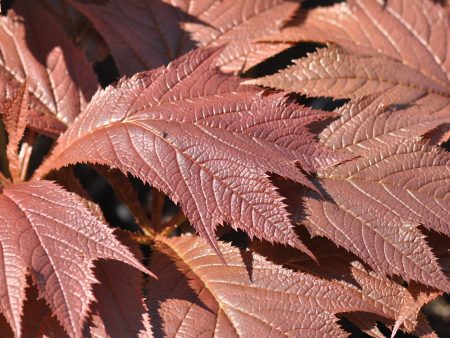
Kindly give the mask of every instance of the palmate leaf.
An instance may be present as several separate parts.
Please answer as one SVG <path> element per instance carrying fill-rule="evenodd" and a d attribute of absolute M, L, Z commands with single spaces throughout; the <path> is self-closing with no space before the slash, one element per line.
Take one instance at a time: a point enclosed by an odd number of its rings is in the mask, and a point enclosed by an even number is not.
<path fill-rule="evenodd" d="M 60 139 L 52 154 L 38 171 L 37 178 L 52 170 L 80 162 L 98 163 L 116 167 L 124 172 L 130 173 L 160 189 L 175 201 L 180 203 L 185 214 L 200 233 L 215 246 L 215 229 L 218 224 L 225 222 L 256 237 L 294 246 L 307 251 L 295 234 L 281 198 L 265 172 L 272 172 L 314 188 L 298 168 L 297 164 L 310 170 L 320 163 L 325 166 L 339 161 L 339 156 L 326 158 L 331 152 L 317 143 L 307 130 L 307 124 L 329 116 L 329 114 L 307 109 L 288 101 L 282 95 L 265 95 L 255 87 L 239 86 L 241 80 L 237 77 L 219 72 L 214 65 L 220 51 L 199 49 L 182 57 L 167 67 L 138 74 L 98 93 L 87 108 Z"/>
<path fill-rule="evenodd" d="M 37 287 L 40 295 L 44 297 L 51 309 L 70 336 L 81 337 L 81 330 L 90 304 L 94 299 L 91 285 L 97 281 L 92 271 L 93 265 L 92 261 L 100 258 L 120 260 L 144 272 L 149 272 L 136 259 L 113 235 L 111 230 L 97 219 L 84 205 L 81 198 L 64 190 L 55 184 L 48 181 L 33 181 L 5 186 L 0 197 L 1 212 L 0 219 L 0 276 L 2 281 L 0 289 L 0 308 L 17 337 L 21 337 L 21 319 L 23 303 L 25 298 L 26 276 L 30 273 Z"/>
<path fill-rule="evenodd" d="M 383 90 L 387 105 L 394 102 L 409 103 L 426 108 L 429 115 L 446 113 L 450 117 L 450 69 L 449 16 L 441 6 L 433 4 L 430 0 L 393 0 L 387 1 L 351 0 L 331 7 L 314 9 L 296 26 L 286 28 L 282 33 L 270 39 L 285 42 L 308 40 L 323 42 L 333 42 L 341 47 L 330 46 L 304 58 L 296 61 L 294 65 L 274 75 L 250 82 L 270 87 L 296 91 L 315 96 L 332 96 L 338 98 L 355 98 Z"/>
<path fill-rule="evenodd" d="M 361 293 L 356 287 L 341 282 L 324 280 L 307 274 L 294 272 L 269 262 L 257 254 L 220 243 L 220 247 L 229 266 L 223 265 L 215 253 L 206 242 L 195 236 L 184 236 L 172 239 L 160 238 L 150 268 L 158 275 L 158 280 L 151 280 L 148 286 L 149 292 L 148 303 L 155 335 L 171 337 L 184 336 L 213 336 L 242 337 L 258 335 L 262 337 L 277 337 L 294 336 L 311 337 L 324 336 L 335 337 L 348 336 L 337 324 L 335 313 L 357 311 L 374 312 L 383 316 L 383 309 L 374 306 L 371 300 L 365 302 Z"/>
<path fill-rule="evenodd" d="M 40 1 L 28 1 L 20 0 L 14 2 L 14 10 L 10 10 L 7 16 L 0 19 L 0 39 L 1 43 L 0 56 L 0 90 L 2 96 L 9 97 L 22 84 L 27 81 L 30 94 L 30 113 L 28 125 L 35 130 L 51 135 L 58 135 L 79 113 L 85 106 L 97 88 L 97 80 L 82 51 L 77 50 L 53 17 L 40 5 Z"/>
<path fill-rule="evenodd" d="M 298 7 L 298 1 L 270 0 L 138 0 L 124 2 L 119 0 L 112 0 L 107 5 L 84 4 L 80 2 L 72 4 L 88 17 L 107 42 L 121 74 L 131 75 L 139 71 L 155 68 L 168 63 L 197 46 L 210 47 L 228 44 L 218 59 L 218 63 L 224 71 L 240 71 L 245 70 L 289 47 L 288 43 L 258 43 L 257 40 L 277 32 L 284 22 L 290 19 Z"/>

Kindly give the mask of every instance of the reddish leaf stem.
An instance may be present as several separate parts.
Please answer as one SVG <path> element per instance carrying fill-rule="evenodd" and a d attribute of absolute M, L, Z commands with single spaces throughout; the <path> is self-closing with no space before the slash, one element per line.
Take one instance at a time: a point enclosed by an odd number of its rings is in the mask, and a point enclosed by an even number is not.
<path fill-rule="evenodd" d="M 151 188 L 152 198 L 151 220 L 151 221 L 154 227 L 157 232 L 161 229 L 162 221 L 162 217 L 163 207 L 165 195 L 155 188 Z"/>
<path fill-rule="evenodd" d="M 183 212 L 182 213 L 181 208 L 178 213 L 172 218 L 167 222 L 166 222 L 163 227 L 165 229 L 161 231 L 161 235 L 166 237 L 168 236 L 176 229 L 185 222 L 187 221 L 187 219 Z"/>
<path fill-rule="evenodd" d="M 25 181 L 27 174 L 31 156 L 33 148 L 33 144 L 36 138 L 36 134 L 34 132 L 30 132 L 25 135 L 19 154 L 20 177 L 20 181 Z"/>

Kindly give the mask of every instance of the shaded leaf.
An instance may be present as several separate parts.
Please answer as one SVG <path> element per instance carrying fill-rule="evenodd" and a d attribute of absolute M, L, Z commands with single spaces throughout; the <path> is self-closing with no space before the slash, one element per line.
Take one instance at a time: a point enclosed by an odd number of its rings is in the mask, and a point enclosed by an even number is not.
<path fill-rule="evenodd" d="M 351 272 L 351 263 L 359 258 L 350 252 L 331 244 L 329 240 L 323 237 L 316 236 L 308 241 L 308 247 L 314 254 L 315 260 L 293 248 L 256 240 L 251 242 L 250 249 L 254 252 L 263 256 L 267 259 L 276 264 L 290 269 L 296 271 L 304 272 L 321 278 L 341 280 L 350 283 L 355 284 L 353 276 Z"/>
<path fill-rule="evenodd" d="M 2 41 L 2 47 L 0 51 L 0 92 L 9 98 L 19 85 L 27 81 L 30 94 L 30 107 L 31 111 L 29 122 L 30 127 L 45 133 L 60 133 L 66 125 L 70 124 L 85 106 L 97 87 L 96 77 L 82 52 L 76 49 L 53 17 L 40 6 L 38 1 L 29 2 L 20 0 L 14 2 L 14 10 L 9 11 L 7 17 L 2 17 L 0 21 L 0 41 Z M 23 17 L 15 13 L 20 13 Z"/>
<path fill-rule="evenodd" d="M 110 53 L 108 47 L 103 39 L 87 18 L 77 10 L 71 6 L 67 0 L 39 0 L 43 7 L 52 14 L 52 15 L 64 29 L 66 33 L 74 42 L 78 48 L 83 49 L 88 59 L 91 63 L 102 62 Z M 82 1 L 91 3 L 106 4 L 109 0 L 98 0 L 90 1 L 82 0 Z"/>
<path fill-rule="evenodd" d="M 30 273 L 39 291 L 40 296 L 45 298 L 51 309 L 70 336 L 80 337 L 82 324 L 87 314 L 89 302 L 95 300 L 90 287 L 96 280 L 92 271 L 92 261 L 99 258 L 114 259 L 127 263 L 142 271 L 148 272 L 113 235 L 111 230 L 92 215 L 77 195 L 67 192 L 53 183 L 47 181 L 33 182 L 10 185 L 4 188 L 0 200 L 3 212 L 0 217 L 0 260 L 1 264 L 0 273 L 3 282 L 0 291 L 0 302 L 1 310 L 18 337 L 21 333 L 21 318 L 26 282 L 26 275 Z"/>
<path fill-rule="evenodd" d="M 405 325 L 400 328 L 421 335 L 433 332 L 419 312 L 424 304 L 437 297 L 441 294 L 413 282 L 408 289 L 388 279 L 382 275 L 367 271 L 352 253 L 330 244 L 328 240 L 322 237 L 315 237 L 308 241 L 308 246 L 316 257 L 318 264 L 309 257 L 291 248 L 278 245 L 274 246 L 266 242 L 252 241 L 251 250 L 262 255 L 271 261 L 284 267 L 308 273 L 322 278 L 340 280 L 362 287 L 362 296 L 365 301 L 373 303 L 374 307 L 381 309 L 385 317 L 374 314 L 364 313 L 345 313 L 341 315 L 349 320 L 371 336 L 386 337 L 376 329 L 376 322 L 381 322 L 392 328 L 397 318 L 399 324 Z"/>
<path fill-rule="evenodd" d="M 203 3 L 205 9 L 202 13 L 194 14 L 198 18 L 197 22 L 188 23 L 184 26 L 187 31 L 191 32 L 193 40 L 197 41 L 197 45 L 207 47 L 226 45 L 216 64 L 224 71 L 245 71 L 268 58 L 275 55 L 291 46 L 291 44 L 283 43 L 276 43 L 258 42 L 258 40 L 278 32 L 282 25 L 292 17 L 298 7 L 298 1 L 272 0 L 222 0 L 194 1 L 189 2 Z"/>
<path fill-rule="evenodd" d="M 101 260 L 96 263 L 95 274 L 100 284 L 94 284 L 93 290 L 97 303 L 92 307 L 93 319 L 93 323 L 90 328 L 92 336 L 104 338 L 109 337 L 113 338 L 130 337 L 137 337 L 148 338 L 152 336 L 150 323 L 143 297 L 141 281 L 141 273 L 132 267 L 121 262 L 117 262 Z M 132 253 L 140 260 L 142 259 L 138 247 L 129 238 L 124 232 L 120 232 L 119 237 L 123 243 L 127 245 Z"/>
<path fill-rule="evenodd" d="M 59 323 L 55 316 L 52 316 L 51 311 L 43 298 L 39 299 L 38 289 L 33 284 L 26 289 L 26 300 L 24 304 L 23 327 L 23 331 L 22 336 L 28 338 L 41 338 L 45 337 L 54 338 L 67 338 L 69 337 Z M 14 338 L 14 335 L 10 336 Z"/>
<path fill-rule="evenodd" d="M 159 279 L 150 281 L 148 286 L 149 294 L 148 302 L 152 320 L 156 335 L 172 337 L 179 336 L 197 336 L 207 335 L 237 337 L 258 335 L 262 337 L 300 336 L 304 337 L 323 336 L 339 337 L 348 335 L 336 324 L 337 319 L 333 314 L 349 311 L 378 311 L 369 303 L 363 302 L 359 290 L 348 284 L 320 279 L 311 275 L 293 272 L 269 262 L 255 253 L 247 252 L 248 260 L 244 260 L 240 250 L 224 244 L 219 245 L 229 266 L 223 265 L 213 250 L 202 240 L 197 237 L 186 236 L 172 239 L 160 238 L 157 252 L 152 257 L 151 269 L 158 275 Z M 252 279 L 250 282 L 247 268 L 252 270 Z"/>
<path fill-rule="evenodd" d="M 181 22 L 187 20 L 189 14 L 182 11 L 190 5 L 188 0 L 177 1 L 183 9 L 172 5 L 173 1 L 153 0 L 134 0 L 125 2 L 118 0 L 112 0 L 103 5 L 71 1 L 71 5 L 86 15 L 108 44 L 116 64 L 121 74 L 132 75 L 143 70 L 152 69 L 167 64 L 193 48 L 194 44 L 187 33 L 181 29 Z"/>
<path fill-rule="evenodd" d="M 6 99 L 5 102 L 0 102 L 0 113 L 8 135 L 8 142 L 6 152 L 9 164 L 9 171 L 14 181 L 19 181 L 21 178 L 21 165 L 19 157 L 19 144 L 24 134 L 29 114 L 28 105 L 28 91 L 27 84 L 25 81 L 24 84 L 18 87 L 11 100 Z"/>
<path fill-rule="evenodd" d="M 278 32 L 283 23 L 289 19 L 298 7 L 297 1 L 270 0 L 146 0 L 122 1 L 112 0 L 105 6 L 77 2 L 73 5 L 88 17 L 107 42 L 121 73 L 129 75 L 166 64 L 197 46 L 211 47 L 228 44 L 217 61 L 224 71 L 240 71 L 245 70 L 289 47 L 291 44 L 281 43 L 274 44 L 257 42 L 256 40 Z"/>
<path fill-rule="evenodd" d="M 423 305 L 439 296 L 440 292 L 426 291 L 421 291 L 422 287 L 414 284 L 407 289 L 400 285 L 390 280 L 376 274 L 372 272 L 368 272 L 360 263 L 352 263 L 352 269 L 353 275 L 362 289 L 363 297 L 371 300 L 380 304 L 389 318 L 395 318 L 396 322 L 393 332 L 394 335 L 400 326 L 404 326 L 407 332 L 412 332 L 416 328 L 419 312 Z"/>
<path fill-rule="evenodd" d="M 36 173 L 38 177 L 53 169 L 81 162 L 98 163 L 116 167 L 122 171 L 131 173 L 165 193 L 181 206 L 185 214 L 200 233 L 215 246 L 215 229 L 218 224 L 225 222 L 254 236 L 308 250 L 297 238 L 281 198 L 265 173 L 272 172 L 314 188 L 298 168 L 297 164 L 310 170 L 320 162 L 327 164 L 334 159 L 320 156 L 330 151 L 318 144 L 306 128 L 307 124 L 329 116 L 329 114 L 307 109 L 289 101 L 281 95 L 263 95 L 256 87 L 239 87 L 241 80 L 237 77 L 219 72 L 214 65 L 218 52 L 200 49 L 181 58 L 167 67 L 138 74 L 129 79 L 122 80 L 115 88 L 110 87 L 96 95 L 88 107 L 60 139 L 51 156 Z"/>
<path fill-rule="evenodd" d="M 449 154 L 439 149 L 419 143 L 403 143 L 377 151 L 373 151 L 362 157 L 342 164 L 334 168 L 319 173 L 321 183 L 333 201 L 327 201 L 311 198 L 307 199 L 307 212 L 310 216 L 305 220 L 312 233 L 327 237 L 339 245 L 351 251 L 370 264 L 373 269 L 381 273 L 398 274 L 407 280 L 412 279 L 443 290 L 448 290 L 450 286 L 449 282 L 442 272 L 424 237 L 416 227 L 420 224 L 450 236 L 450 210 L 448 189 L 450 161 Z"/>

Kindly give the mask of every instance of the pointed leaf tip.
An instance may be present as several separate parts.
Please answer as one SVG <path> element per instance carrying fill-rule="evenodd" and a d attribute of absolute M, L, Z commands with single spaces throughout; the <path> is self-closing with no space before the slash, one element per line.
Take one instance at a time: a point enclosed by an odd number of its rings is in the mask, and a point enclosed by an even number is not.
<path fill-rule="evenodd" d="M 266 174 L 271 172 L 313 188 L 315 188 L 297 166 L 313 171 L 329 164 L 328 156 L 333 152 L 318 143 L 308 129 L 308 124 L 322 119 L 323 112 L 299 106 L 280 94 L 261 96 L 257 88 L 240 86 L 241 78 L 220 72 L 215 64 L 220 49 L 198 49 L 172 62 L 169 66 L 137 74 L 97 93 L 87 108 L 60 139 L 52 154 L 38 170 L 34 177 L 40 177 L 51 170 L 75 163 L 86 162 L 109 165 L 136 176 L 165 193 L 175 202 L 180 204 L 186 216 L 204 238 L 213 238 L 215 226 L 226 222 L 236 229 L 242 229 L 250 236 L 291 245 L 296 237 L 282 198 Z M 101 112 L 107 112 L 108 120 Z"/>

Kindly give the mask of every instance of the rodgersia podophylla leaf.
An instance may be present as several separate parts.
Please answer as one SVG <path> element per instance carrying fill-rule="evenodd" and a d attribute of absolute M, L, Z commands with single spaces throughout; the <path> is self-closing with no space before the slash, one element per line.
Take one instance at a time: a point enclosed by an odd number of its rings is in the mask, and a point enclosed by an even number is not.
<path fill-rule="evenodd" d="M 228 266 L 222 264 L 216 254 L 202 239 L 192 236 L 185 236 L 180 238 L 170 239 L 161 238 L 150 267 L 160 278 L 149 283 L 148 303 L 155 335 L 171 337 L 212 335 L 234 337 L 253 336 L 256 332 L 262 337 L 300 336 L 305 337 L 321 336 L 340 337 L 347 336 L 336 322 L 335 313 L 358 311 L 372 312 L 384 315 L 384 311 L 371 300 L 364 301 L 361 292 L 355 287 L 343 282 L 329 281 L 307 274 L 292 271 L 267 261 L 260 255 L 247 251 L 242 251 L 229 245 L 219 244 Z"/>
<path fill-rule="evenodd" d="M 131 337 L 148 338 L 152 337 L 152 332 L 149 319 L 148 311 L 145 305 L 142 290 L 143 285 L 140 271 L 122 262 L 100 260 L 96 264 L 95 274 L 100 283 L 94 285 L 93 291 L 97 301 L 91 308 L 92 314 L 92 323 L 90 323 L 90 332 L 93 338 L 111 337 L 112 338 Z M 125 232 L 119 232 L 118 237 L 130 250 L 137 258 L 141 260 L 142 256 L 136 244 L 132 242 Z"/>
<path fill-rule="evenodd" d="M 21 176 L 21 162 L 19 158 L 19 144 L 23 137 L 26 127 L 29 115 L 28 102 L 29 98 L 27 82 L 24 82 L 23 84 L 17 87 L 13 94 L 11 99 L 5 98 L 0 99 L 0 113 L 2 117 L 2 120 L 8 135 L 8 144 L 6 148 L 6 153 L 8 160 L 10 174 L 14 181 L 20 180 Z"/>
<path fill-rule="evenodd" d="M 249 337 L 304 336 L 338 337 L 348 335 L 337 321 L 342 318 L 373 337 L 382 337 L 384 328 L 429 338 L 436 337 L 421 310 L 424 305 L 450 289 L 450 155 L 441 145 L 450 135 L 449 1 L 445 0 L 347 0 L 333 6 L 301 9 L 299 0 L 35 0 L 14 0 L 11 8 L 0 20 L 0 337 L 93 337 L 97 338 L 213 336 Z M 248 82 L 236 76 L 301 40 L 329 44 L 280 73 Z M 301 98 L 288 90 L 309 95 L 352 99 L 335 112 L 324 112 L 299 105 Z M 133 221 L 133 232 L 121 244 L 106 223 L 122 228 L 128 226 L 114 220 L 112 209 Z M 113 62 L 126 78 L 98 92 L 94 66 L 102 84 L 117 75 Z M 268 61 L 245 75 L 275 70 Z M 159 279 L 142 278 L 146 262 Z M 299 51 L 296 47 L 275 61 Z M 90 65 L 83 53 L 98 61 Z M 271 92 L 253 84 L 277 88 Z M 124 202 L 106 203 L 110 197 Z M 165 195 L 181 207 L 178 211 Z M 98 64 L 110 52 L 112 57 Z M 38 133 L 53 137 L 52 142 Z"/>
<path fill-rule="evenodd" d="M 331 7 L 320 7 L 309 12 L 297 25 L 288 28 L 270 39 L 285 42 L 300 41 L 304 40 L 335 43 L 340 47 L 330 46 L 306 57 L 295 61 L 294 65 L 276 74 L 250 82 L 274 88 L 297 91 L 314 96 L 331 96 L 339 98 L 355 98 L 374 93 L 378 91 L 384 91 L 385 103 L 408 103 L 414 106 L 426 107 L 426 112 L 432 120 L 435 114 L 445 113 L 449 123 L 450 87 L 450 30 L 448 13 L 439 5 L 434 4 L 429 0 L 397 0 L 383 1 L 361 0 L 351 0 Z M 449 136 L 444 131 L 443 142 Z"/>
<path fill-rule="evenodd" d="M 14 10 L 9 10 L 7 17 L 1 17 L 0 24 L 0 39 L 2 47 L 0 51 L 0 93 L 7 98 L 22 84 L 27 81 L 30 94 L 30 113 L 28 124 L 31 128 L 49 135 L 57 135 L 69 125 L 85 106 L 97 88 L 97 80 L 82 51 L 77 49 L 66 35 L 55 19 L 40 5 L 40 1 L 29 1 L 19 0 L 14 3 Z"/>
<path fill-rule="evenodd" d="M 249 68 L 289 47 L 288 43 L 259 43 L 258 40 L 278 32 L 282 25 L 292 17 L 298 7 L 298 1 L 270 0 L 183 0 L 179 1 L 165 0 L 136 0 L 124 2 L 119 0 L 112 0 L 105 5 L 74 3 L 75 7 L 80 10 L 88 17 L 110 46 L 114 58 L 122 74 L 131 75 L 139 71 L 155 68 L 168 63 L 197 46 L 209 47 L 227 45 L 218 59 L 217 64 L 225 71 L 241 71 Z"/>
<path fill-rule="evenodd" d="M 416 280 L 442 290 L 449 290 L 450 284 L 442 272 L 432 251 L 417 227 L 422 224 L 426 227 L 449 236 L 450 210 L 448 183 L 450 176 L 450 158 L 447 152 L 424 144 L 407 141 L 381 150 L 364 151 L 364 156 L 341 164 L 329 170 L 319 172 L 320 182 L 331 200 L 307 198 L 306 202 L 308 217 L 305 222 L 309 227 L 312 233 L 327 237 L 339 245 L 351 251 L 370 264 L 373 269 L 382 273 L 399 275 L 408 280 Z"/>
<path fill-rule="evenodd" d="M 186 215 L 202 236 L 215 245 L 215 227 L 224 221 L 254 236 L 307 250 L 296 236 L 281 198 L 265 173 L 271 172 L 314 188 L 298 168 L 297 164 L 311 171 L 320 164 L 326 166 L 340 159 L 325 156 L 331 153 L 316 142 L 306 127 L 310 123 L 329 116 L 329 114 L 303 108 L 280 95 L 266 95 L 254 87 L 240 85 L 241 80 L 237 77 L 221 73 L 215 66 L 218 51 L 200 49 L 186 55 L 168 66 L 121 80 L 116 87 L 110 87 L 95 96 L 88 107 L 60 139 L 50 158 L 44 163 L 37 176 L 70 164 L 85 162 L 106 164 L 132 174 L 160 189 L 181 206 Z"/>
<path fill-rule="evenodd" d="M 383 91 L 379 93 L 353 100 L 338 110 L 340 118 L 330 124 L 321 134 L 320 140 L 330 148 L 344 150 L 360 155 L 394 145 L 427 133 L 431 131 L 438 126 L 447 122 L 449 118 L 449 113 L 444 110 L 430 114 L 427 112 L 428 105 L 422 105 L 386 104 L 386 99 Z"/>
<path fill-rule="evenodd" d="M 254 241 L 251 247 L 252 251 L 262 255 L 272 262 L 287 268 L 307 273 L 330 280 L 341 280 L 361 288 L 363 297 L 366 302 L 372 303 L 374 307 L 382 310 L 384 317 L 371 313 L 346 313 L 341 315 L 350 320 L 362 330 L 375 337 L 385 337 L 380 332 L 377 336 L 376 322 L 382 322 L 392 329 L 396 324 L 404 330 L 420 335 L 430 333 L 430 337 L 434 337 L 431 329 L 424 318 L 419 313 L 420 308 L 426 303 L 439 296 L 440 292 L 425 288 L 416 283 L 412 283 L 406 288 L 398 283 L 372 271 L 368 271 L 357 261 L 357 257 L 349 252 L 328 243 L 324 237 L 313 237 L 308 243 L 319 263 L 314 262 L 311 258 L 303 254 L 298 254 L 292 248 L 279 246 L 275 248 L 266 242 Z"/>
<path fill-rule="evenodd" d="M 33 182 L 15 184 L 4 187 L 0 199 L 1 210 L 0 221 L 0 274 L 2 282 L 0 286 L 0 305 L 1 311 L 17 336 L 21 335 L 21 322 L 22 308 L 25 297 L 26 277 L 29 272 L 37 287 L 40 295 L 45 298 L 51 309 L 70 336 L 80 337 L 84 320 L 87 315 L 89 303 L 94 300 L 91 285 L 96 282 L 93 271 L 93 261 L 99 258 L 119 260 L 147 273 L 147 271 L 125 247 L 113 235 L 111 230 L 97 219 L 84 205 L 80 197 L 64 190 L 53 183 L 47 181 Z"/>

